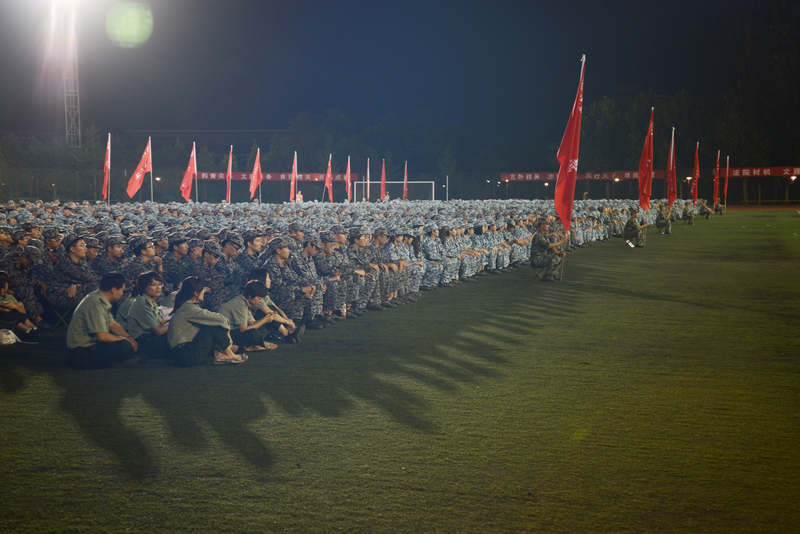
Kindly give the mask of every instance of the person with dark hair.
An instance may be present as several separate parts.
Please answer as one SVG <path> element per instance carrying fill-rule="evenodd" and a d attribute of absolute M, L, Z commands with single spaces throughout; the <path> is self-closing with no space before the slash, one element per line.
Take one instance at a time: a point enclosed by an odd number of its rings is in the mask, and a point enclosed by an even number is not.
<path fill-rule="evenodd" d="M 159 273 L 152 271 L 138 275 L 136 288 L 138 296 L 134 299 L 129 299 L 132 303 L 126 315 L 126 329 L 139 344 L 139 353 L 143 353 L 152 358 L 164 358 L 169 357 L 169 349 L 166 336 L 169 324 L 161 318 L 157 301 L 162 293 L 163 279 Z M 121 315 L 118 310 L 117 316 Z"/>
<path fill-rule="evenodd" d="M 181 232 L 174 232 L 168 235 L 169 251 L 162 256 L 162 264 L 165 281 L 169 284 L 169 288 L 177 287 L 182 279 L 189 275 L 187 268 L 189 264 L 187 256 L 189 251 L 188 240 Z"/>
<path fill-rule="evenodd" d="M 263 232 L 256 230 L 247 230 L 241 235 L 244 243 L 244 248 L 235 258 L 235 264 L 234 275 L 236 287 L 242 288 L 247 281 L 249 273 L 259 266 L 258 259 L 263 247 L 262 238 Z"/>
<path fill-rule="evenodd" d="M 549 221 L 545 218 L 540 218 L 538 222 L 538 231 L 534 234 L 532 243 L 531 260 L 531 267 L 543 269 L 542 281 L 550 282 L 560 280 L 558 276 L 558 271 L 560 264 L 566 253 L 558 250 L 559 246 L 567 241 L 569 234 L 560 241 L 556 242 L 551 242 L 547 237 L 549 230 Z"/>
<path fill-rule="evenodd" d="M 272 321 L 267 323 L 270 329 L 275 330 L 282 336 L 287 343 L 299 343 L 306 327 L 302 324 L 296 325 L 288 315 L 272 301 L 269 295 L 263 297 L 260 304 L 254 314 L 255 319 L 259 320 L 267 315 L 272 315 Z M 271 280 L 267 269 L 262 268 L 252 270 L 248 277 L 248 281 L 256 281 L 263 282 L 269 293 L 271 286 Z"/>
<path fill-rule="evenodd" d="M 18 332 L 25 334 L 32 334 L 36 331 L 36 327 L 30 319 L 27 314 L 23 303 L 17 301 L 13 295 L 9 291 L 10 276 L 4 271 L 0 271 L 0 323 L 5 323 Z"/>
<path fill-rule="evenodd" d="M 275 350 L 278 346 L 273 343 L 265 341 L 270 333 L 267 325 L 272 322 L 274 314 L 270 312 L 266 314 L 259 320 L 254 319 L 252 312 L 260 307 L 262 301 L 267 295 L 267 287 L 263 282 L 255 281 L 249 281 L 244 287 L 243 293 L 223 304 L 218 312 L 227 319 L 231 329 L 230 333 L 233 343 L 241 347 L 246 347 L 245 351 Z"/>
<path fill-rule="evenodd" d="M 87 246 L 83 235 L 72 234 L 63 239 L 63 243 L 66 253 L 55 266 L 53 272 L 53 282 L 47 291 L 47 299 L 55 307 L 63 310 L 75 308 L 85 296 L 97 289 L 101 277 L 91 270 L 90 266 L 86 259 Z"/>
<path fill-rule="evenodd" d="M 203 301 L 206 290 L 205 284 L 198 277 L 188 277 L 182 281 L 181 289 L 176 296 L 174 310 L 168 326 L 167 338 L 173 359 L 178 366 L 187 367 L 199 366 L 207 357 L 213 357 L 213 365 L 239 364 L 247 360 L 247 354 L 237 355 L 229 333 L 229 324 L 226 318 L 218 313 L 211 312 L 200 307 L 199 303 Z"/>
<path fill-rule="evenodd" d="M 317 272 L 313 257 L 318 254 L 320 246 L 319 238 L 313 234 L 305 236 L 299 253 L 291 256 L 290 263 L 291 267 L 300 278 L 303 284 L 313 286 L 315 290 L 305 317 L 306 328 L 321 329 L 335 320 L 328 316 L 323 317 L 323 297 L 328 288 Z"/>
<path fill-rule="evenodd" d="M 271 294 L 279 306 L 284 309 L 291 319 L 298 324 L 310 313 L 311 302 L 314 297 L 316 289 L 313 285 L 305 283 L 290 266 L 291 252 L 289 246 L 288 239 L 278 237 L 269 242 L 269 246 L 272 256 L 264 265 L 270 275 L 273 289 Z"/>
<path fill-rule="evenodd" d="M 630 217 L 626 223 L 623 232 L 623 238 L 630 242 L 635 240 L 635 247 L 645 247 L 644 238 L 644 234 L 643 230 L 649 225 L 646 221 L 644 224 L 640 225 L 638 216 L 639 212 L 638 208 L 633 208 L 630 212 Z"/>
<path fill-rule="evenodd" d="M 34 278 L 32 272 L 36 265 L 42 262 L 42 252 L 38 249 L 30 246 L 25 248 L 21 254 L 8 254 L 0 263 L 0 269 L 6 272 L 9 277 L 9 289 L 14 292 L 15 298 L 23 303 L 29 317 L 33 317 L 36 327 L 45 330 L 53 330 L 52 326 L 43 320 L 42 315 L 46 311 L 36 295 L 37 289 L 45 285 Z"/>
<path fill-rule="evenodd" d="M 350 228 L 349 233 L 348 261 L 353 273 L 351 280 L 356 287 L 353 295 L 352 308 L 348 311 L 348 315 L 359 316 L 365 314 L 368 306 L 373 310 L 378 311 L 385 310 L 380 305 L 379 274 L 377 265 L 372 264 L 365 250 L 368 243 L 369 234 L 367 228 L 357 226 Z"/>
<path fill-rule="evenodd" d="M 70 350 L 67 359 L 68 364 L 73 368 L 86 370 L 110 367 L 132 367 L 143 359 L 135 357 L 134 353 L 138 348 L 138 344 L 111 316 L 112 303 L 118 301 L 125 291 L 125 277 L 119 273 L 113 272 L 103 276 L 99 283 L 99 289 L 88 294 L 78 305 L 74 312 L 67 331 L 66 344 Z"/>
<path fill-rule="evenodd" d="M 101 276 L 113 271 L 116 272 L 122 272 L 125 264 L 122 260 L 124 249 L 124 241 L 118 236 L 110 236 L 103 241 L 104 251 L 91 263 L 91 267 L 94 272 Z"/>
<path fill-rule="evenodd" d="M 133 259 L 128 263 L 124 270 L 124 274 L 129 283 L 134 284 L 140 274 L 151 271 L 163 273 L 162 257 L 156 256 L 155 247 L 153 240 L 143 235 L 134 235 L 128 241 L 128 246 L 133 255 Z M 123 300 L 127 299 L 130 295 L 130 290 L 123 298 Z"/>

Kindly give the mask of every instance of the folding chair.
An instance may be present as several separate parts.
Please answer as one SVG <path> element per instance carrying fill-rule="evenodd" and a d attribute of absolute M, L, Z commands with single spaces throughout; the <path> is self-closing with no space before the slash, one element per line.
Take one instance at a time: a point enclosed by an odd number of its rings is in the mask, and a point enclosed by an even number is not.
<path fill-rule="evenodd" d="M 75 309 L 60 310 L 55 307 L 51 308 L 57 319 L 57 323 L 53 326 L 57 327 L 63 324 L 65 328 L 68 327 L 73 313 Z"/>

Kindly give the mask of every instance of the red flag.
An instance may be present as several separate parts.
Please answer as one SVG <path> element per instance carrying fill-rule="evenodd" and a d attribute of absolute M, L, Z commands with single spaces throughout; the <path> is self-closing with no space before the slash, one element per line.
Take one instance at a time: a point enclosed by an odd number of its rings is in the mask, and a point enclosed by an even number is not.
<path fill-rule="evenodd" d="M 366 182 L 366 201 L 369 202 L 370 180 L 370 179 L 370 178 L 369 157 L 367 160 Z"/>
<path fill-rule="evenodd" d="M 328 189 L 330 202 L 333 203 L 332 177 L 331 162 L 332 164 L 332 153 L 329 157 L 329 162 L 326 174 L 325 181 L 325 187 Z"/>
<path fill-rule="evenodd" d="M 260 152 L 260 147 L 257 151 L 257 155 L 255 161 L 253 170 L 250 181 L 250 191 L 251 195 L 250 200 L 252 200 L 258 187 L 261 182 Z"/>
<path fill-rule="evenodd" d="M 652 191 L 653 157 L 653 121 L 654 111 L 651 107 L 651 116 L 644 146 L 639 165 L 639 204 L 641 209 L 648 212 L 650 208 L 650 200 Z"/>
<path fill-rule="evenodd" d="M 714 179 L 713 198 L 713 202 L 715 206 L 718 202 L 719 178 L 719 162 L 720 152 L 718 149 Z"/>
<path fill-rule="evenodd" d="M 693 172 L 691 188 L 691 194 L 693 201 L 693 205 L 696 205 L 697 200 L 697 196 L 699 177 L 699 141 L 696 147 L 696 152 Z"/>
<path fill-rule="evenodd" d="M 728 187 L 729 169 L 729 156 L 727 156 L 726 169 L 725 181 L 724 188 L 724 202 L 726 206 L 727 204 L 727 191 Z"/>
<path fill-rule="evenodd" d="M 290 202 L 294 202 L 295 198 L 296 187 L 297 175 L 297 152 L 295 151 L 291 177 L 290 198 Z"/>
<path fill-rule="evenodd" d="M 186 201 L 189 202 L 191 195 L 192 183 L 196 176 L 197 171 L 196 160 L 195 143 L 193 143 L 193 148 L 190 156 L 190 160 L 184 175 L 180 188 L 181 194 Z"/>
<path fill-rule="evenodd" d="M 232 150 L 233 146 L 231 145 L 227 170 L 226 177 L 226 202 L 230 203 L 231 186 L 232 172 Z"/>
<path fill-rule="evenodd" d="M 103 200 L 108 200 L 109 181 L 110 169 L 110 163 L 111 141 L 111 134 L 109 133 L 105 158 L 104 167 L 104 180 L 102 190 Z"/>
<path fill-rule="evenodd" d="M 348 160 L 345 179 L 346 183 L 347 200 L 350 201 L 352 200 L 351 189 L 352 186 L 351 181 L 350 160 L 350 156 L 348 156 Z"/>
<path fill-rule="evenodd" d="M 381 189 L 380 200 L 384 200 L 386 195 L 386 177 L 385 160 L 384 158 L 382 166 L 381 183 Z"/>
<path fill-rule="evenodd" d="M 668 161 L 667 176 L 667 193 L 668 205 L 670 208 L 677 198 L 676 169 L 675 155 L 674 134 L 675 128 L 673 127 Z"/>
<path fill-rule="evenodd" d="M 126 191 L 131 199 L 138 192 L 142 185 L 144 179 L 144 175 L 148 172 L 152 172 L 151 143 L 150 138 L 148 138 L 148 143 L 141 160 L 134 173 L 130 179 Z"/>
<path fill-rule="evenodd" d="M 578 91 L 562 141 L 557 154 L 557 158 L 560 164 L 555 193 L 554 203 L 565 230 L 569 230 L 574 199 L 574 194 L 578 165 L 584 82 L 585 54 L 582 58 L 582 66 Z"/>
<path fill-rule="evenodd" d="M 407 160 L 405 163 L 404 179 L 403 196 L 403 200 L 407 200 L 408 192 L 408 183 L 407 164 Z"/>

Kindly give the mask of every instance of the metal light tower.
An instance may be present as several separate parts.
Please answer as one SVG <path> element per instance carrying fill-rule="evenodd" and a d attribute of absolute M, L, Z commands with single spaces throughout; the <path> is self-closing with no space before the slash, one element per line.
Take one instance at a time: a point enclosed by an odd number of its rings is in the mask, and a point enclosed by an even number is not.
<path fill-rule="evenodd" d="M 65 34 L 65 40 L 63 72 L 66 137 L 67 145 L 71 147 L 81 147 L 80 100 L 79 95 L 78 63 L 77 52 L 77 27 L 76 6 L 74 1 L 69 3 L 69 17 Z"/>

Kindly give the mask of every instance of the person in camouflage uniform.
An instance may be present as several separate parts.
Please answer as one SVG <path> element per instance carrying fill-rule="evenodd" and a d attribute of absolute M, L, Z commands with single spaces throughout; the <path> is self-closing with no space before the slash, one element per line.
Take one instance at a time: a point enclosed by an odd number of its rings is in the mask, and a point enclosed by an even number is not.
<path fill-rule="evenodd" d="M 162 260 L 163 275 L 166 286 L 163 290 L 168 293 L 177 288 L 182 280 L 188 275 L 189 260 L 187 256 L 189 251 L 188 240 L 182 232 L 177 231 L 168 234 L 169 251 L 163 255 Z"/>
<path fill-rule="evenodd" d="M 313 257 L 317 273 L 321 278 L 327 287 L 323 299 L 323 310 L 325 315 L 332 315 L 335 311 L 338 317 L 346 318 L 346 289 L 342 281 L 343 276 L 339 270 L 334 252 L 338 243 L 337 237 L 331 231 L 324 231 L 319 234 L 320 244 L 319 250 Z"/>
<path fill-rule="evenodd" d="M 9 248 L 12 244 L 11 234 L 13 230 L 9 225 L 5 224 L 0 224 L 0 260 L 4 259 L 9 252 Z"/>
<path fill-rule="evenodd" d="M 311 302 L 306 324 L 307 328 L 318 329 L 326 326 L 322 323 L 331 323 L 335 320 L 328 316 L 323 317 L 323 300 L 327 287 L 317 272 L 313 257 L 318 254 L 321 245 L 318 237 L 312 233 L 304 237 L 300 254 L 290 256 L 290 266 L 300 278 L 304 286 L 313 286 L 315 290 Z"/>
<path fill-rule="evenodd" d="M 140 274 L 151 271 L 157 272 L 163 276 L 163 259 L 155 255 L 155 247 L 153 241 L 149 238 L 143 235 L 134 235 L 128 241 L 129 248 L 133 254 L 133 257 L 124 268 L 123 274 L 127 281 L 125 291 L 123 297 L 119 299 L 118 306 L 121 306 L 131 295 L 132 287 L 134 287 L 137 279 Z"/>
<path fill-rule="evenodd" d="M 311 304 L 315 291 L 315 287 L 311 285 L 304 285 L 301 279 L 291 267 L 289 263 L 291 255 L 290 246 L 287 238 L 277 237 L 270 241 L 269 246 L 272 256 L 267 261 L 264 266 L 269 274 L 271 282 L 270 296 L 277 306 L 283 310 L 297 324 L 303 322 L 304 317 L 309 318 Z"/>
<path fill-rule="evenodd" d="M 27 315 L 32 318 L 37 326 L 42 323 L 42 315 L 45 310 L 36 295 L 36 289 L 40 286 L 40 282 L 31 277 L 31 270 L 43 260 L 41 251 L 34 247 L 26 247 L 21 253 L 14 256 L 7 256 L 0 261 L 0 270 L 6 272 L 9 276 L 9 290 L 13 291 L 15 298 L 24 304 Z"/>
<path fill-rule="evenodd" d="M 226 285 L 230 276 L 227 266 L 224 262 L 224 254 L 221 248 L 216 242 L 209 240 L 204 243 L 203 254 L 203 263 L 201 267 L 192 274 L 200 279 L 210 291 L 203 301 L 203 308 L 216 312 L 220 306 L 229 300 Z"/>
<path fill-rule="evenodd" d="M 559 251 L 557 247 L 567 241 L 568 235 L 561 240 L 552 244 L 547 236 L 549 230 L 549 226 L 547 218 L 541 218 L 538 222 L 538 230 L 533 236 L 531 256 L 531 266 L 544 271 L 542 275 L 542 281 L 550 281 L 561 280 L 558 276 L 558 271 L 561 261 L 567 255 L 563 252 Z"/>
<path fill-rule="evenodd" d="M 99 254 L 97 258 L 92 263 L 90 268 L 101 277 L 110 272 L 123 272 L 126 266 L 122 258 L 124 250 L 124 242 L 120 236 L 111 236 L 104 239 L 104 245 L 105 249 L 104 253 Z"/>
<path fill-rule="evenodd" d="M 380 306 L 380 295 L 378 279 L 379 274 L 377 265 L 371 263 L 365 249 L 368 244 L 368 231 L 365 227 L 356 226 L 349 229 L 349 247 L 347 248 L 348 262 L 352 269 L 353 275 L 352 279 L 358 288 L 353 306 L 355 314 L 360 315 L 366 312 L 367 308 L 377 311 L 385 309 Z"/>
<path fill-rule="evenodd" d="M 438 226 L 431 222 L 424 227 L 425 233 L 415 237 L 416 243 L 412 242 L 414 249 L 416 260 L 422 259 L 425 264 L 425 269 L 423 277 L 421 281 L 421 288 L 428 290 L 437 288 L 441 281 L 444 270 L 444 266 L 440 257 L 443 257 L 443 251 L 441 248 L 441 244 L 438 240 Z"/>
<path fill-rule="evenodd" d="M 643 231 L 649 224 L 645 222 L 643 225 L 639 225 L 638 214 L 638 208 L 633 208 L 630 213 L 630 217 L 626 223 L 623 233 L 624 239 L 635 243 L 635 247 L 644 247 L 644 240 Z"/>
<path fill-rule="evenodd" d="M 244 245 L 244 250 L 240 251 L 235 260 L 234 276 L 236 280 L 234 286 L 243 288 L 245 283 L 249 280 L 249 274 L 260 266 L 258 259 L 263 248 L 262 239 L 262 233 L 256 230 L 247 230 L 242 234 L 242 238 Z"/>
<path fill-rule="evenodd" d="M 669 212 L 668 212 L 666 207 L 662 205 L 659 210 L 656 217 L 656 227 L 661 230 L 662 235 L 665 234 L 671 234 L 671 229 L 672 223 Z"/>
<path fill-rule="evenodd" d="M 66 237 L 63 242 L 66 254 L 55 266 L 53 272 L 53 281 L 47 292 L 47 299 L 55 308 L 63 310 L 76 308 L 84 297 L 98 288 L 101 277 L 92 271 L 86 259 L 86 251 L 85 236 L 73 234 Z"/>

